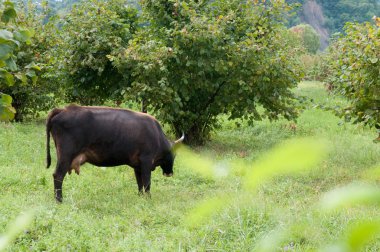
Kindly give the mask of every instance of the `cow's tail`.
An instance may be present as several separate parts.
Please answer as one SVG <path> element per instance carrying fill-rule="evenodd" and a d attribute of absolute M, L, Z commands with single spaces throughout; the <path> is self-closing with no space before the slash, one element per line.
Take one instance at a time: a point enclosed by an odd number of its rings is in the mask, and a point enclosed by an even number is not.
<path fill-rule="evenodd" d="M 47 157 L 46 162 L 47 160 L 47 164 L 46 168 L 49 168 L 51 164 L 50 146 L 50 139 L 51 123 L 52 118 L 58 114 L 63 111 L 63 109 L 59 109 L 55 108 L 49 114 L 47 118 L 46 125 L 46 135 L 47 139 L 46 143 L 47 149 L 46 148 L 47 153 Z"/>

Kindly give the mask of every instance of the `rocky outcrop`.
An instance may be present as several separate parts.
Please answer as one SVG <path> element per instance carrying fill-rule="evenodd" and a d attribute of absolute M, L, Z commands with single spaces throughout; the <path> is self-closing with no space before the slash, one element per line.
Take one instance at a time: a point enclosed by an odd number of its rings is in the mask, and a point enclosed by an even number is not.
<path fill-rule="evenodd" d="M 301 16 L 301 20 L 305 23 L 309 24 L 317 31 L 320 36 L 321 48 L 321 50 L 325 49 L 328 45 L 329 39 L 329 32 L 324 26 L 325 19 L 324 16 L 322 8 L 315 0 L 309 0 L 304 3 L 303 7 L 303 11 Z"/>

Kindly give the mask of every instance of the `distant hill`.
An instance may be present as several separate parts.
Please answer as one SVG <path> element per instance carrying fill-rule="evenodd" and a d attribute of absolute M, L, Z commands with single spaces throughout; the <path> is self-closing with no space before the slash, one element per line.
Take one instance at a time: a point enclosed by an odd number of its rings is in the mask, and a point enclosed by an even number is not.
<path fill-rule="evenodd" d="M 372 16 L 380 16 L 380 0 L 287 0 L 288 3 L 298 3 L 302 4 L 301 8 L 298 11 L 296 16 L 290 18 L 290 27 L 302 23 L 307 23 L 314 27 L 321 37 L 321 46 L 323 50 L 328 44 L 329 37 L 336 32 L 342 32 L 344 25 L 348 22 L 362 22 L 371 21 Z"/>
<path fill-rule="evenodd" d="M 286 2 L 294 4 L 295 3 L 301 4 L 301 6 L 297 11 L 296 15 L 289 18 L 289 26 L 294 26 L 303 23 L 309 24 L 320 34 L 321 40 L 321 50 L 328 46 L 329 37 L 336 32 L 341 32 L 346 22 L 355 22 L 353 21 L 361 22 L 370 21 L 373 15 L 380 16 L 380 0 L 286 0 Z M 82 0 L 47 0 L 50 6 L 54 11 L 56 13 L 64 12 L 74 4 Z M 126 0 L 126 2 L 136 2 L 136 0 Z M 34 0 L 34 2 L 41 2 L 41 0 Z"/>

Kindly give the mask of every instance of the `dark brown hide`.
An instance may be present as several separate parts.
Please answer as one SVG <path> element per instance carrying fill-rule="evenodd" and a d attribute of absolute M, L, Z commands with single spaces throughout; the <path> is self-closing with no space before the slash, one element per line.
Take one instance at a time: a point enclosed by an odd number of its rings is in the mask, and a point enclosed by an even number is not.
<path fill-rule="evenodd" d="M 97 166 L 103 166 L 108 167 L 122 165 L 128 165 L 134 168 L 139 191 L 141 193 L 150 191 L 151 172 L 157 166 L 161 166 L 164 175 L 168 176 L 172 175 L 174 158 L 172 151 L 173 144 L 167 140 L 159 124 L 155 118 L 146 114 L 123 109 L 117 109 L 105 107 L 90 107 L 71 105 L 63 109 L 53 109 L 48 116 L 46 125 L 47 139 L 47 167 L 51 165 L 50 148 L 50 133 L 54 140 L 57 153 L 57 165 L 54 174 L 55 197 L 58 201 L 62 201 L 62 184 L 66 173 L 71 174 L 72 170 L 79 174 L 81 165 L 87 162 Z"/>

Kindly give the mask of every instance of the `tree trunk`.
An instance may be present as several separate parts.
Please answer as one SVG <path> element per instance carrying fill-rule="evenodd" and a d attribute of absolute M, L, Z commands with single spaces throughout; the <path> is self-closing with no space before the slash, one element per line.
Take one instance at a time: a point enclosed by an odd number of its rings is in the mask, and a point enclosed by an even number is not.
<path fill-rule="evenodd" d="M 147 113 L 147 105 L 144 99 L 142 99 L 141 104 L 141 112 L 146 113 Z"/>

